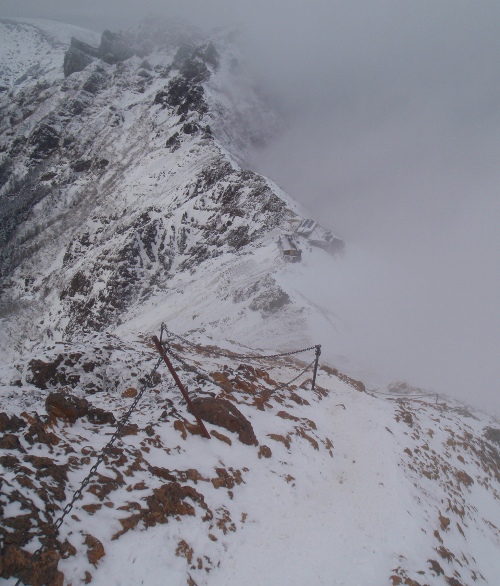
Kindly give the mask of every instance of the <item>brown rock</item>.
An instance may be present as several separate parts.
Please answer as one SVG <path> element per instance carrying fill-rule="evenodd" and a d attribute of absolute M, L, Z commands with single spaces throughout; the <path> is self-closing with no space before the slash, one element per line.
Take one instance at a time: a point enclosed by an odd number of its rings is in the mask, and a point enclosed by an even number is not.
<path fill-rule="evenodd" d="M 211 436 L 216 438 L 226 443 L 230 446 L 232 445 L 232 442 L 229 437 L 225 436 L 225 435 L 220 433 L 215 430 L 212 430 L 211 432 Z"/>
<path fill-rule="evenodd" d="M 193 548 L 189 546 L 185 540 L 181 540 L 178 544 L 177 548 L 176 549 L 176 555 L 180 557 L 181 556 L 186 558 L 189 564 L 190 563 L 191 563 L 193 556 L 194 552 Z"/>
<path fill-rule="evenodd" d="M 84 542 L 87 547 L 87 557 L 90 563 L 96 567 L 99 560 L 105 555 L 105 551 L 103 545 L 98 539 L 88 533 Z"/>
<path fill-rule="evenodd" d="M 27 426 L 23 419 L 20 418 L 15 415 L 9 416 L 3 411 L 0 415 L 0 432 L 16 432 Z"/>
<path fill-rule="evenodd" d="M 60 440 L 54 433 L 47 431 L 46 425 L 36 413 L 34 417 L 30 417 L 29 420 L 30 426 L 24 437 L 29 444 L 32 445 L 36 442 L 42 443 L 51 446 L 59 444 Z"/>
<path fill-rule="evenodd" d="M 102 508 L 102 504 L 98 503 L 93 503 L 95 504 L 90 504 L 82 505 L 82 507 L 81 508 L 87 512 L 91 515 L 92 515 L 100 509 Z"/>
<path fill-rule="evenodd" d="M 46 399 L 45 404 L 47 413 L 55 418 L 69 420 L 72 424 L 79 418 L 87 415 L 89 408 L 89 402 L 85 399 L 81 399 L 74 396 L 69 393 L 63 392 L 51 392 Z"/>
<path fill-rule="evenodd" d="M 179 420 L 175 420 L 174 423 L 174 428 L 175 430 L 180 432 L 181 434 L 182 439 L 186 439 L 187 438 L 187 434 L 185 426 L 183 422 Z"/>
<path fill-rule="evenodd" d="M 32 360 L 28 366 L 32 374 L 30 381 L 38 388 L 44 390 L 48 389 L 48 385 L 56 383 L 58 374 L 57 369 L 63 360 L 63 356 L 59 355 L 53 362 L 45 362 L 41 360 Z"/>
<path fill-rule="evenodd" d="M 136 396 L 138 391 L 137 390 L 136 388 L 130 387 L 131 388 L 127 388 L 122 394 L 122 397 L 125 398 L 132 398 Z"/>
<path fill-rule="evenodd" d="M 0 576 L 5 579 L 12 577 L 19 578 L 26 584 L 31 584 L 34 586 L 62 586 L 64 581 L 64 576 L 57 568 L 58 563 L 60 558 L 58 553 L 51 550 L 43 552 L 38 560 L 33 563 L 31 554 L 13 545 L 7 545 L 1 552 L 1 559 Z"/>
<path fill-rule="evenodd" d="M 241 484 L 243 481 L 240 470 L 234 470 L 233 468 L 229 468 L 229 471 L 224 468 L 215 468 L 218 477 L 211 480 L 213 486 L 217 489 L 221 487 L 225 488 L 230 489 L 234 488 L 235 484 Z"/>
<path fill-rule="evenodd" d="M 438 576 L 445 573 L 444 572 L 444 571 L 440 564 L 435 560 L 431 559 L 428 559 L 430 560 L 426 560 L 429 562 L 431 571 L 432 571 Z"/>
<path fill-rule="evenodd" d="M 259 449 L 258 457 L 260 458 L 264 457 L 265 458 L 269 458 L 272 456 L 272 452 L 270 448 L 269 447 L 265 445 L 261 445 Z"/>
<path fill-rule="evenodd" d="M 0 448 L 7 449 L 12 449 L 20 451 L 25 453 L 26 451 L 21 444 L 18 437 L 13 434 L 4 434 L 0 439 Z"/>
<path fill-rule="evenodd" d="M 235 406 L 229 401 L 225 399 L 216 399 L 209 397 L 202 398 L 197 398 L 192 401 L 193 405 L 201 419 L 218 426 L 223 427 L 229 431 L 237 433 L 240 441 L 247 445 L 259 445 L 251 424 Z"/>
<path fill-rule="evenodd" d="M 283 443 L 288 450 L 290 449 L 291 445 L 289 437 L 284 437 L 283 435 L 277 434 L 268 434 L 268 437 L 276 441 Z"/>
<path fill-rule="evenodd" d="M 107 424 L 114 425 L 116 422 L 114 415 L 110 412 L 96 407 L 89 407 L 87 414 L 88 421 L 95 424 Z"/>
<path fill-rule="evenodd" d="M 139 429 L 137 424 L 131 423 L 123 426 L 120 433 L 121 436 L 133 435 L 137 435 Z"/>

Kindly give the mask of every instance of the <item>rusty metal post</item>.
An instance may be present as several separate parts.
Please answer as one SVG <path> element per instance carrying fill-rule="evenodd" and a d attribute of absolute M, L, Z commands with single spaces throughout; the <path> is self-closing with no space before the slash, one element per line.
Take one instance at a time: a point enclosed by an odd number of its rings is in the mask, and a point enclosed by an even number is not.
<path fill-rule="evenodd" d="M 316 345 L 315 348 L 316 357 L 314 367 L 313 378 L 312 383 L 312 387 L 311 391 L 315 389 L 316 378 L 318 365 L 319 361 L 319 358 L 321 354 L 321 345 Z"/>
<path fill-rule="evenodd" d="M 185 388 L 179 378 L 175 370 L 166 353 L 164 348 L 157 337 L 158 336 L 153 336 L 152 339 L 160 355 L 163 359 L 166 364 L 176 383 L 187 402 L 192 412 L 195 417 L 198 424 L 202 430 L 206 438 L 210 439 L 211 437 L 203 422 L 197 413 L 196 409 L 193 404 Z"/>

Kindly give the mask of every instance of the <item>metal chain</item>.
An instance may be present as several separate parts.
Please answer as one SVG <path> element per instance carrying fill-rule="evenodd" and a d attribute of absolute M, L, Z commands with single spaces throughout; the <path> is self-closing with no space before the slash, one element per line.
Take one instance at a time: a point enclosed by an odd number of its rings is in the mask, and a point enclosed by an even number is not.
<path fill-rule="evenodd" d="M 162 325 L 162 331 L 165 331 L 167 335 L 181 340 L 188 345 L 195 348 L 202 349 L 211 353 L 216 356 L 224 357 L 232 359 L 268 359 L 288 356 L 305 352 L 315 349 L 317 346 L 312 346 L 298 350 L 287 352 L 270 355 L 255 355 L 233 354 L 229 354 L 215 351 L 215 350 L 196 344 L 177 334 L 171 333 L 163 323 Z"/>
<path fill-rule="evenodd" d="M 67 503 L 58 519 L 52 523 L 52 527 L 42 533 L 38 532 L 35 536 L 44 535 L 43 543 L 32 555 L 30 564 L 35 563 L 40 557 L 46 546 L 49 537 L 55 537 L 65 518 L 69 514 L 97 471 L 98 468 L 108 454 L 147 388 L 151 387 L 154 375 L 163 361 L 160 357 L 131 405 L 118 424 L 115 431 L 106 445 L 102 450 L 96 461 L 79 487 L 73 494 L 71 500 Z M 182 337 L 169 331 L 163 322 L 161 328 L 160 340 L 162 340 L 163 332 L 170 336 L 181 340 L 191 347 L 207 350 L 216 356 L 224 357 L 232 359 L 268 359 L 289 356 L 305 352 L 317 348 L 317 346 L 313 346 L 299 350 L 271 355 L 256 355 L 228 354 L 212 350 L 193 343 Z M 272 393 L 282 390 L 290 385 L 311 368 L 315 361 L 314 359 L 305 369 L 290 381 L 269 391 Z M 220 384 L 194 369 L 197 374 L 209 382 L 225 390 L 234 391 L 234 389 Z M 167 349 L 176 359 L 185 364 L 183 360 L 173 354 L 169 346 Z M 19 586 L 23 583 L 20 577 L 14 586 Z"/>
<path fill-rule="evenodd" d="M 238 392 L 234 387 L 230 387 L 221 384 L 209 377 L 209 375 L 200 371 L 198 366 L 198 369 L 189 365 L 179 356 L 172 351 L 169 346 L 168 350 L 171 355 L 187 369 L 193 371 L 204 380 L 224 390 L 232 392 Z M 299 378 L 312 367 L 316 359 L 315 357 L 311 363 L 304 368 L 300 373 L 291 380 L 284 384 L 279 386 L 272 389 L 266 389 L 267 393 L 268 392 L 274 393 L 283 389 L 289 386 Z"/>
<path fill-rule="evenodd" d="M 58 519 L 54 522 L 49 530 L 49 535 L 44 531 L 46 537 L 45 541 L 34 553 L 30 561 L 30 565 L 34 563 L 38 560 L 46 546 L 46 542 L 51 535 L 55 538 L 57 532 L 63 523 L 65 518 L 72 510 L 76 501 L 80 498 L 83 492 L 90 482 L 92 478 L 96 473 L 98 468 L 110 451 L 114 443 L 119 436 L 123 428 L 128 421 L 131 415 L 147 388 L 152 387 L 152 380 L 162 361 L 161 356 L 146 379 L 140 391 L 127 411 L 118 423 L 116 428 L 110 439 L 106 445 L 102 450 L 96 461 L 89 471 L 86 477 L 82 482 L 79 488 L 74 492 L 71 500 L 67 503 Z M 22 585 L 22 580 L 18 579 L 15 586 Z"/>

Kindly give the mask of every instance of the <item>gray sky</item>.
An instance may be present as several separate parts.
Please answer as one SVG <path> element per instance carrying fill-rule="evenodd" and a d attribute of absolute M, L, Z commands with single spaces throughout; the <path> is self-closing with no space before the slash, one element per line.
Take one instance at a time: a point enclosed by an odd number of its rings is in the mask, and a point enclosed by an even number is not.
<path fill-rule="evenodd" d="M 462 0 L 320 0 L 313 2 L 290 0 L 255 0 L 243 3 L 226 0 L 151 0 L 133 1 L 1 0 L 0 15 L 54 18 L 98 30 L 127 28 L 152 13 L 189 18 L 194 24 L 209 27 L 227 23 L 243 23 L 246 53 L 260 83 L 284 113 L 287 129 L 271 146 L 256 155 L 253 164 L 311 210 L 349 243 L 347 258 L 339 263 L 332 284 L 332 306 L 349 326 L 346 343 L 359 360 L 389 376 L 453 395 L 487 410 L 492 404 L 500 415 L 500 228 L 500 3 L 496 0 L 473 2 Z"/>

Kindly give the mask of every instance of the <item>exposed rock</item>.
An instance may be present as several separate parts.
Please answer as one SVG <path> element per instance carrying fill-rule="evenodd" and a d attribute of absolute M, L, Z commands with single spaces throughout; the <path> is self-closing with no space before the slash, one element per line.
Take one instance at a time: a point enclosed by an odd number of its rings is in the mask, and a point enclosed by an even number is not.
<path fill-rule="evenodd" d="M 59 147 L 60 137 L 60 132 L 55 126 L 48 123 L 42 123 L 32 134 L 29 142 L 32 147 L 31 157 L 35 159 L 42 159 L 46 158 L 51 154 Z"/>
<path fill-rule="evenodd" d="M 69 77 L 71 74 L 79 72 L 85 69 L 94 59 L 90 56 L 77 47 L 72 45 L 66 52 L 64 58 L 63 68 L 65 77 Z"/>
<path fill-rule="evenodd" d="M 71 168 L 76 172 L 84 172 L 90 170 L 90 169 L 92 165 L 92 160 L 86 159 L 80 159 L 71 164 Z"/>
<path fill-rule="evenodd" d="M 170 149 L 170 152 L 174 152 L 180 147 L 179 132 L 175 132 L 166 142 L 166 147 Z"/>
<path fill-rule="evenodd" d="M 500 429 L 490 428 L 492 427 L 489 427 L 485 428 L 485 436 L 488 440 L 500 445 Z"/>
<path fill-rule="evenodd" d="M 193 516 L 195 513 L 194 507 L 185 501 L 186 497 L 199 504 L 208 511 L 208 509 L 204 501 L 204 497 L 193 488 L 189 486 L 183 486 L 177 482 L 162 485 L 153 491 L 153 495 L 146 498 L 148 510 L 144 517 L 145 526 L 153 526 L 159 523 L 166 523 L 169 516 L 184 515 L 189 515 Z"/>
<path fill-rule="evenodd" d="M 107 83 L 107 77 L 104 71 L 98 68 L 96 68 L 89 76 L 82 86 L 83 90 L 91 94 L 95 94 L 106 87 Z"/>
<path fill-rule="evenodd" d="M 25 450 L 20 442 L 18 437 L 13 434 L 4 434 L 0 439 L 0 448 L 5 449 L 11 449 L 18 450 L 25 453 Z"/>
<path fill-rule="evenodd" d="M 264 457 L 265 458 L 269 458 L 272 456 L 272 452 L 270 448 L 269 447 L 265 445 L 261 445 L 259 449 L 258 457 L 260 458 Z"/>
<path fill-rule="evenodd" d="M 68 393 L 60 392 L 52 392 L 47 396 L 45 403 L 47 413 L 53 417 L 67 420 L 72 423 L 73 423 L 79 418 L 87 415 L 89 408 L 89 402 L 85 399 L 78 398 Z"/>
<path fill-rule="evenodd" d="M 104 546 L 98 539 L 91 535 L 87 534 L 84 542 L 87 547 L 87 557 L 90 563 L 96 566 L 99 561 L 105 554 Z"/>
<path fill-rule="evenodd" d="M 195 123 L 190 122 L 186 122 L 183 126 L 182 128 L 182 132 L 189 135 L 193 134 L 199 131 L 200 129 L 199 125 Z"/>
<path fill-rule="evenodd" d="M 14 415 L 9 416 L 6 412 L 0 412 L 0 432 L 16 432 L 26 427 L 26 422 L 22 419 Z"/>
<path fill-rule="evenodd" d="M 39 416 L 37 413 L 30 419 L 30 426 L 24 436 L 25 440 L 31 445 L 37 442 L 52 446 L 59 444 L 60 441 L 58 437 L 52 432 L 47 431 L 46 425 Z"/>
<path fill-rule="evenodd" d="M 58 375 L 57 368 L 63 360 L 63 356 L 59 355 L 53 362 L 47 362 L 37 359 L 32 360 L 28 365 L 28 367 L 32 374 L 32 377 L 28 376 L 28 381 L 35 385 L 38 389 L 46 390 L 49 384 L 53 384 L 58 381 Z"/>
<path fill-rule="evenodd" d="M 237 433 L 240 441 L 247 445 L 259 445 L 251 424 L 237 408 L 229 401 L 225 399 L 218 399 L 207 397 L 202 398 L 197 398 L 192 401 L 198 415 L 204 420 L 210 423 L 224 428 L 232 432 Z"/>
<path fill-rule="evenodd" d="M 320 365 L 319 370 L 322 370 L 327 373 L 331 375 L 335 376 L 344 382 L 345 382 L 360 392 L 365 392 L 365 386 L 363 382 L 353 379 L 342 373 L 338 369 L 325 365 Z"/>
<path fill-rule="evenodd" d="M 31 584 L 35 586 L 62 586 L 64 582 L 64 575 L 57 568 L 60 557 L 56 551 L 49 550 L 42 553 L 38 561 L 32 562 L 32 554 L 25 551 L 14 545 L 8 545 L 0 551 L 0 555 L 1 562 L 0 569 L 0 576 L 5 579 L 12 577 L 19 578 L 26 584 Z"/>
<path fill-rule="evenodd" d="M 91 406 L 87 412 L 87 417 L 90 422 L 96 424 L 107 424 L 114 425 L 116 422 L 114 415 L 110 412 L 100 408 L 93 407 Z"/>
<path fill-rule="evenodd" d="M 133 55 L 133 50 L 125 35 L 120 33 L 114 33 L 106 29 L 102 34 L 101 41 L 98 51 L 98 56 L 104 61 L 110 64 L 114 64 L 127 59 Z"/>

